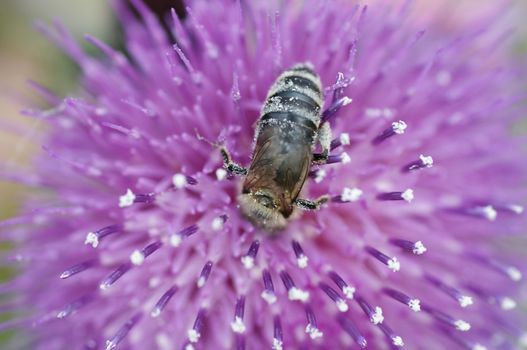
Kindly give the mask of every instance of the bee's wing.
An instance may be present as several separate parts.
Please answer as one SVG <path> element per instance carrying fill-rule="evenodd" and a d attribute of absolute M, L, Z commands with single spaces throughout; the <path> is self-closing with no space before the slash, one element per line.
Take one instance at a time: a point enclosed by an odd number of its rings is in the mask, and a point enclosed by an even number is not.
<path fill-rule="evenodd" d="M 266 129 L 259 137 L 255 150 L 251 166 L 244 187 L 248 188 L 261 187 L 273 188 L 279 194 L 286 194 L 286 201 L 292 201 L 297 197 L 307 176 L 311 163 L 311 147 L 309 143 L 300 142 L 288 143 L 284 143 L 283 135 Z"/>
<path fill-rule="evenodd" d="M 287 154 L 283 155 L 279 161 L 279 166 L 276 171 L 276 176 L 275 181 L 279 186 L 289 193 L 291 202 L 295 200 L 299 194 L 307 177 L 311 163 L 311 147 L 308 145 L 295 145 Z"/>
<path fill-rule="evenodd" d="M 244 189 L 248 189 L 258 187 L 262 187 L 269 183 L 268 181 L 274 178 L 273 161 L 273 154 L 271 147 L 273 142 L 279 142 L 276 136 L 269 135 L 269 137 L 259 139 L 255 148 L 252 161 L 244 185 Z"/>

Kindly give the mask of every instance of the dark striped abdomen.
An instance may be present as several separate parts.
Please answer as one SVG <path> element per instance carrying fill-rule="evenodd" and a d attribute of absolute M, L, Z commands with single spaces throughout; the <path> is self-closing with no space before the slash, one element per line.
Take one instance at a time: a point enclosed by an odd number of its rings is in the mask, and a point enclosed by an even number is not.
<path fill-rule="evenodd" d="M 260 125 L 268 121 L 275 119 L 287 120 L 293 123 L 297 123 L 301 126 L 310 127 L 315 133 L 318 128 L 320 123 L 320 114 L 323 98 L 321 83 L 319 78 L 310 66 L 306 64 L 299 64 L 283 72 L 277 79 L 270 89 L 261 113 L 260 121 Z"/>

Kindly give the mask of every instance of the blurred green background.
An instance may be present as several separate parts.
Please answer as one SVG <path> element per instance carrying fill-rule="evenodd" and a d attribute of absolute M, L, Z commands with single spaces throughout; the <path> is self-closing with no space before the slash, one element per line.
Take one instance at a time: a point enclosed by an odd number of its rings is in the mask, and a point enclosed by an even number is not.
<path fill-rule="evenodd" d="M 60 96 L 75 92 L 75 82 L 78 72 L 76 66 L 35 30 L 34 24 L 36 19 L 49 22 L 57 18 L 81 40 L 84 33 L 90 33 L 110 42 L 115 41 L 115 22 L 106 0 L 88 0 L 82 1 L 52 0 L 37 1 L 27 0 L 3 0 L 0 16 L 0 167 L 8 169 L 13 166 L 27 168 L 29 159 L 39 148 L 33 137 L 40 126 L 34 119 L 21 116 L 19 111 L 29 103 L 38 105 L 43 102 L 37 99 L 27 83 L 28 79 L 32 79 L 49 87 Z M 0 221 L 14 215 L 23 197 L 24 187 L 0 180 Z"/>
<path fill-rule="evenodd" d="M 0 172 L 13 168 L 31 171 L 30 159 L 41 147 L 37 136 L 42 126 L 36 120 L 20 115 L 19 111 L 29 105 L 41 105 L 43 101 L 39 100 L 27 83 L 28 78 L 43 84 L 60 96 L 75 94 L 78 69 L 71 61 L 35 30 L 34 24 L 37 19 L 48 23 L 57 18 L 83 43 L 82 35 L 89 33 L 117 47 L 122 46 L 118 24 L 110 9 L 109 0 L 2 0 L 2 9 L 0 13 Z M 448 30 L 455 31 L 466 21 L 498 2 L 497 0 L 416 0 L 416 5 L 411 18 L 416 21 L 426 23 L 431 19 L 440 21 Z M 0 221 L 15 216 L 25 196 L 31 189 L 3 180 L 0 176 Z M 527 0 L 517 0 L 508 15 L 508 22 L 517 29 L 517 34 L 510 54 L 526 56 L 527 48 L 527 25 L 524 21 L 527 17 Z M 172 6 L 181 8 L 180 0 L 145 0 L 156 12 L 163 13 Z M 14 272 L 0 265 L 0 282 L 9 278 Z M 9 333 L 0 333 L 0 349 L 3 338 L 10 337 Z M 9 246 L 0 244 L 0 252 L 9 250 Z M 0 321 L 10 315 L 0 314 Z M 362 2 L 379 2 L 374 0 L 368 0 Z"/>

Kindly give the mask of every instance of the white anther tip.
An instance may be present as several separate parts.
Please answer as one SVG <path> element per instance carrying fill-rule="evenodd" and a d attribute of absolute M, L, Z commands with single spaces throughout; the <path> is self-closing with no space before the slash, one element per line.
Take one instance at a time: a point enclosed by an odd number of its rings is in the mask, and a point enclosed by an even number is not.
<path fill-rule="evenodd" d="M 472 297 L 463 295 L 458 298 L 458 303 L 459 301 L 460 306 L 464 308 L 469 306 L 473 304 L 473 299 Z"/>
<path fill-rule="evenodd" d="M 392 343 L 396 346 L 400 347 L 404 346 L 404 344 L 403 339 L 399 336 L 392 336 L 391 339 L 392 339 Z"/>
<path fill-rule="evenodd" d="M 98 248 L 97 247 L 99 244 L 99 240 L 97 234 L 93 232 L 89 232 L 86 237 L 84 244 L 86 245 L 90 245 L 94 248 Z"/>
<path fill-rule="evenodd" d="M 382 324 L 384 320 L 383 312 L 381 308 L 379 307 L 375 307 L 375 310 L 373 314 L 371 315 L 370 320 L 373 324 L 377 325 L 378 324 Z"/>
<path fill-rule="evenodd" d="M 215 173 L 217 180 L 221 181 L 225 179 L 226 179 L 227 175 L 227 171 L 226 170 L 222 168 L 218 168 Z"/>
<path fill-rule="evenodd" d="M 347 164 L 351 162 L 351 157 L 347 154 L 349 153 L 343 152 L 341 155 L 341 163 L 343 164 Z"/>
<path fill-rule="evenodd" d="M 123 195 L 119 197 L 119 207 L 123 208 L 126 207 L 130 206 L 133 204 L 136 197 L 132 190 L 131 189 L 127 189 L 127 192 Z"/>
<path fill-rule="evenodd" d="M 260 295 L 269 305 L 274 304 L 277 300 L 277 299 L 276 295 L 272 292 L 268 290 L 264 290 Z"/>
<path fill-rule="evenodd" d="M 175 188 L 180 189 L 184 188 L 187 184 L 187 180 L 185 175 L 178 173 L 172 176 L 172 184 L 173 184 Z"/>
<path fill-rule="evenodd" d="M 516 282 L 520 281 L 522 278 L 522 273 L 515 267 L 511 267 L 507 268 L 507 273 L 511 280 L 515 281 Z"/>
<path fill-rule="evenodd" d="M 308 265 L 308 258 L 307 256 L 302 254 L 297 259 L 297 264 L 299 268 L 306 268 Z"/>
<path fill-rule="evenodd" d="M 213 231 L 219 231 L 223 228 L 224 222 L 223 218 L 217 217 L 213 219 L 211 223 L 211 227 Z"/>
<path fill-rule="evenodd" d="M 295 287 L 291 287 L 288 292 L 288 298 L 291 300 L 297 300 L 302 302 L 306 302 L 309 298 L 309 292 L 305 291 Z"/>
<path fill-rule="evenodd" d="M 130 260 L 132 263 L 133 264 L 137 266 L 142 265 L 145 259 L 145 256 L 143 252 L 139 250 L 135 250 L 130 256 Z"/>
<path fill-rule="evenodd" d="M 354 202 L 358 201 L 361 197 L 363 193 L 363 191 L 358 188 L 349 188 L 345 187 L 342 192 L 341 195 L 341 200 L 345 202 Z"/>
<path fill-rule="evenodd" d="M 430 156 L 426 156 L 422 154 L 419 157 L 420 160 L 424 166 L 428 167 L 432 167 L 434 163 L 433 160 L 434 159 Z"/>
<path fill-rule="evenodd" d="M 339 135 L 339 140 L 342 145 L 349 145 L 350 143 L 350 137 L 348 133 L 343 133 Z"/>
<path fill-rule="evenodd" d="M 352 103 L 353 100 L 350 98 L 346 96 L 342 98 L 342 106 L 345 106 L 351 103 Z"/>
<path fill-rule="evenodd" d="M 348 311 L 349 307 L 345 300 L 341 299 L 339 299 L 336 301 L 336 305 L 339 311 L 344 313 Z"/>
<path fill-rule="evenodd" d="M 170 237 L 170 245 L 174 247 L 179 247 L 182 242 L 182 237 L 178 234 L 172 234 Z"/>
<path fill-rule="evenodd" d="M 392 125 L 392 130 L 397 134 L 404 134 L 405 130 L 407 129 L 407 125 L 404 121 L 400 120 L 396 122 L 393 122 Z"/>
<path fill-rule="evenodd" d="M 487 347 L 484 346 L 478 343 L 476 343 L 472 348 L 472 350 L 487 350 Z"/>
<path fill-rule="evenodd" d="M 498 214 L 494 207 L 490 205 L 486 205 L 488 206 L 482 207 L 480 208 L 485 218 L 490 221 L 495 221 L 497 217 L 497 213 Z"/>
<path fill-rule="evenodd" d="M 398 272 L 400 269 L 400 263 L 396 257 L 392 257 L 387 263 L 388 268 L 394 272 Z"/>
<path fill-rule="evenodd" d="M 231 327 L 232 331 L 239 334 L 243 334 L 245 332 L 246 328 L 244 324 L 242 319 L 240 317 L 236 316 L 234 321 L 232 322 L 231 323 Z"/>
<path fill-rule="evenodd" d="M 417 312 L 421 311 L 420 300 L 418 299 L 411 299 L 410 301 L 409 299 L 408 305 L 412 311 Z"/>
<path fill-rule="evenodd" d="M 457 329 L 461 331 L 468 331 L 471 329 L 471 325 L 467 322 L 462 320 L 456 320 L 454 324 L 456 328 Z"/>
<path fill-rule="evenodd" d="M 514 300 L 508 297 L 503 297 L 500 301 L 500 306 L 504 311 L 508 311 L 516 308 L 517 304 Z"/>
<path fill-rule="evenodd" d="M 161 312 L 160 308 L 156 307 L 150 312 L 150 316 L 153 318 L 154 318 L 158 317 L 161 313 Z"/>
<path fill-rule="evenodd" d="M 345 295 L 347 299 L 351 300 L 354 298 L 354 294 L 356 290 L 354 287 L 348 286 L 344 286 L 342 289 L 343 294 Z"/>
<path fill-rule="evenodd" d="M 414 194 L 413 189 L 405 189 L 407 190 L 403 191 L 401 195 L 402 199 L 409 203 L 414 199 Z"/>
<path fill-rule="evenodd" d="M 413 254 L 417 255 L 421 255 L 425 253 L 427 250 L 427 249 L 422 242 L 423 241 L 418 241 L 414 243 L 413 251 L 412 249 Z"/>
<path fill-rule="evenodd" d="M 275 338 L 274 337 L 272 344 L 272 350 L 283 350 L 283 342 Z"/>
<path fill-rule="evenodd" d="M 193 343 L 197 343 L 201 335 L 201 334 L 194 329 L 189 329 L 187 332 L 187 337 L 189 341 L 189 342 Z"/>
<path fill-rule="evenodd" d="M 516 205 L 514 204 L 509 206 L 510 210 L 511 210 L 515 213 L 519 215 L 523 213 L 524 211 L 524 207 L 520 205 Z"/>
<path fill-rule="evenodd" d="M 243 265 L 246 269 L 250 269 L 254 267 L 254 258 L 248 255 L 246 255 L 241 257 L 241 261 Z"/>
<path fill-rule="evenodd" d="M 320 338 L 323 336 L 323 332 L 322 332 L 316 327 L 309 323 L 306 327 L 305 332 L 309 335 L 311 339 L 315 339 Z"/>
<path fill-rule="evenodd" d="M 322 169 L 318 169 L 316 173 L 315 180 L 314 178 L 315 183 L 321 183 L 324 179 L 326 177 L 327 173 L 326 171 Z"/>

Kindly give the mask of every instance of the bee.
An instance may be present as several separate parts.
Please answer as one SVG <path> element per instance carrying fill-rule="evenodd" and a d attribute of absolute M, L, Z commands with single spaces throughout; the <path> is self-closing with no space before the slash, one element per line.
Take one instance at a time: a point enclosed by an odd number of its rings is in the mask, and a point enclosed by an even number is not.
<path fill-rule="evenodd" d="M 293 66 L 281 73 L 269 90 L 257 124 L 255 140 L 251 163 L 249 170 L 233 162 L 229 153 L 225 147 L 220 148 L 223 158 L 225 168 L 233 174 L 245 176 L 241 193 L 237 199 L 242 214 L 254 225 L 270 233 L 285 229 L 295 207 L 307 210 L 316 210 L 330 198 L 324 195 L 315 201 L 298 198 L 313 163 L 323 164 L 327 159 L 330 151 L 331 130 L 328 122 L 322 122 L 321 109 L 324 99 L 322 85 L 319 77 L 315 72 L 311 64 L 304 63 Z M 317 143 L 321 145 L 322 153 L 313 154 Z"/>

